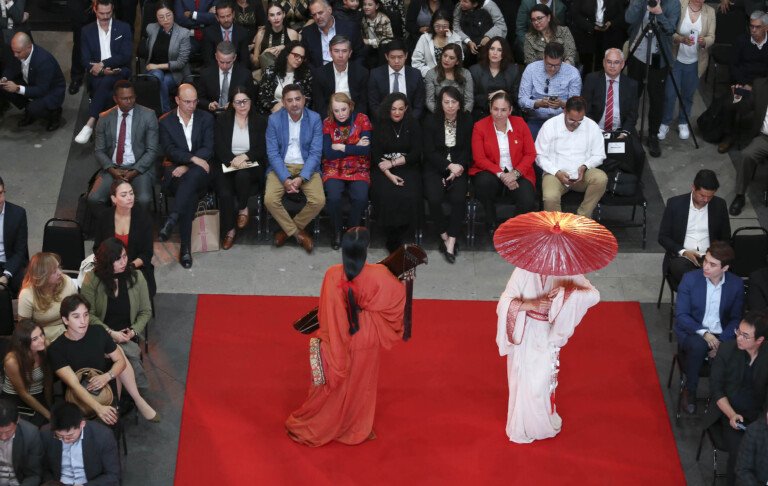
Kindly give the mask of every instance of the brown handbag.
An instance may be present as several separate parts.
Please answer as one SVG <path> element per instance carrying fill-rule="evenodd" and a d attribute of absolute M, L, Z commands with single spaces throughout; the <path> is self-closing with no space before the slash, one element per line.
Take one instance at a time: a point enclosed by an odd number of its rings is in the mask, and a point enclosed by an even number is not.
<path fill-rule="evenodd" d="M 65 401 L 73 403 L 79 407 L 86 418 L 93 418 L 97 413 L 87 404 L 82 402 L 71 388 L 67 388 L 65 395 Z M 97 392 L 89 392 L 100 405 L 111 406 L 114 398 L 112 390 L 110 386 L 106 385 Z M 103 372 L 94 368 L 82 368 L 75 373 L 77 377 L 78 382 L 85 388 L 91 377 L 103 374 Z"/>

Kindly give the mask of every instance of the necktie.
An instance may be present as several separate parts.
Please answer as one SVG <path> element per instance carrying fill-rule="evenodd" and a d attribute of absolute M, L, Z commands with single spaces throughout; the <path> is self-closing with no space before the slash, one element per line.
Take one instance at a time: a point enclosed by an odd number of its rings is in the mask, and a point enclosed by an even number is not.
<path fill-rule="evenodd" d="M 198 42 L 202 41 L 203 37 L 203 33 L 202 31 L 199 27 L 194 29 L 194 37 Z M 194 5 L 195 3 L 195 11 L 198 11 L 200 6 L 200 0 L 195 0 Z"/>
<path fill-rule="evenodd" d="M 224 41 L 230 41 L 230 34 L 229 30 L 225 30 L 224 33 Z"/>
<path fill-rule="evenodd" d="M 399 79 L 399 75 L 401 74 L 397 72 L 393 72 L 394 76 L 393 88 L 392 93 L 396 93 L 400 92 Z"/>
<path fill-rule="evenodd" d="M 613 113 L 614 93 L 613 86 L 614 80 L 609 80 L 609 86 L 607 95 L 606 104 L 604 126 L 604 131 L 608 132 L 612 131 L 613 127 Z"/>
<path fill-rule="evenodd" d="M 126 132 L 126 122 L 128 115 L 125 111 L 122 115 L 122 121 L 121 121 L 118 139 L 115 158 L 116 163 L 119 167 L 123 164 L 124 152 L 125 148 Z"/>
<path fill-rule="evenodd" d="M 219 107 L 222 108 L 226 107 L 228 101 L 229 81 L 228 77 L 229 73 L 228 71 L 223 73 L 223 79 L 221 87 L 219 102 Z"/>

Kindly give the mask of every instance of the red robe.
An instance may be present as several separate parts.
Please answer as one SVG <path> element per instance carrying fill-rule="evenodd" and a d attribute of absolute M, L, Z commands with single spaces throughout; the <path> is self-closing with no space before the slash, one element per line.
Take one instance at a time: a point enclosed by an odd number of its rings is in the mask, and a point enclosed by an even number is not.
<path fill-rule="evenodd" d="M 321 446 L 333 440 L 349 445 L 360 444 L 372 434 L 376 401 L 380 347 L 388 349 L 402 337 L 405 294 L 404 285 L 383 265 L 367 264 L 352 282 L 352 287 L 359 309 L 359 330 L 352 336 L 349 332 L 346 290 L 342 287 L 346 281 L 342 265 L 335 265 L 326 272 L 320 296 L 318 336 L 321 340 L 321 348 L 326 380 L 325 386 L 310 386 L 308 398 L 302 406 L 288 417 L 285 427 L 296 440 L 310 446 Z"/>

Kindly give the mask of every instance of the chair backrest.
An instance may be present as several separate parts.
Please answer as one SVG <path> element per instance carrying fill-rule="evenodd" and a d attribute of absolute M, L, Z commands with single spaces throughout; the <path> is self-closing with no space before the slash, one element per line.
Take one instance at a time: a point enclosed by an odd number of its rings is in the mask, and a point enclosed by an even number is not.
<path fill-rule="evenodd" d="M 768 265 L 768 231 L 764 228 L 756 226 L 757 227 L 744 227 L 736 229 L 731 238 L 731 243 L 736 255 L 734 262 L 730 266 L 730 271 L 743 278 L 747 277 L 753 272 Z"/>
<path fill-rule="evenodd" d="M 0 336 L 8 336 L 12 334 L 15 325 L 12 301 L 12 297 L 10 289 L 0 283 Z"/>
<path fill-rule="evenodd" d="M 80 225 L 76 221 L 67 219 L 52 218 L 46 222 L 44 229 L 42 251 L 56 253 L 61 259 L 62 270 L 68 273 L 77 276 L 81 263 L 85 258 L 84 240 Z"/>
<path fill-rule="evenodd" d="M 161 103 L 160 90 L 164 88 L 160 85 L 160 81 L 155 76 L 144 74 L 137 74 L 133 79 L 136 98 L 136 103 L 148 108 L 153 109 L 158 117 L 162 116 L 163 112 Z"/>

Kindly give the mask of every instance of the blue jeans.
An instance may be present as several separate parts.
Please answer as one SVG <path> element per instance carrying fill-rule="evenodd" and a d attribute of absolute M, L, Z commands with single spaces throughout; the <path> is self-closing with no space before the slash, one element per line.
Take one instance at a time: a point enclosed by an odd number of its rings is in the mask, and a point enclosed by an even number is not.
<path fill-rule="evenodd" d="M 345 189 L 347 190 L 350 201 L 350 209 L 348 217 L 348 227 L 360 226 L 363 214 L 368 203 L 368 194 L 369 184 L 364 181 L 347 181 L 339 179 L 328 179 L 324 184 L 326 195 L 326 209 L 331 220 L 334 231 L 340 232 L 343 226 L 342 205 L 342 196 Z"/>
<path fill-rule="evenodd" d="M 676 60 L 669 75 L 673 77 L 679 88 L 684 108 L 689 117 L 692 117 L 691 110 L 693 101 L 693 97 L 699 85 L 698 68 L 698 63 L 684 64 Z M 677 99 L 672 81 L 668 80 L 666 84 L 664 110 L 662 120 L 662 124 L 669 125 L 671 124 Z M 687 124 L 685 117 L 681 110 L 678 114 L 677 124 Z"/>
<path fill-rule="evenodd" d="M 171 72 L 165 71 L 159 69 L 155 69 L 148 72 L 147 74 L 156 77 L 160 82 L 162 87 L 160 91 L 161 107 L 163 113 L 170 111 L 170 94 L 177 86 L 174 78 Z"/>

